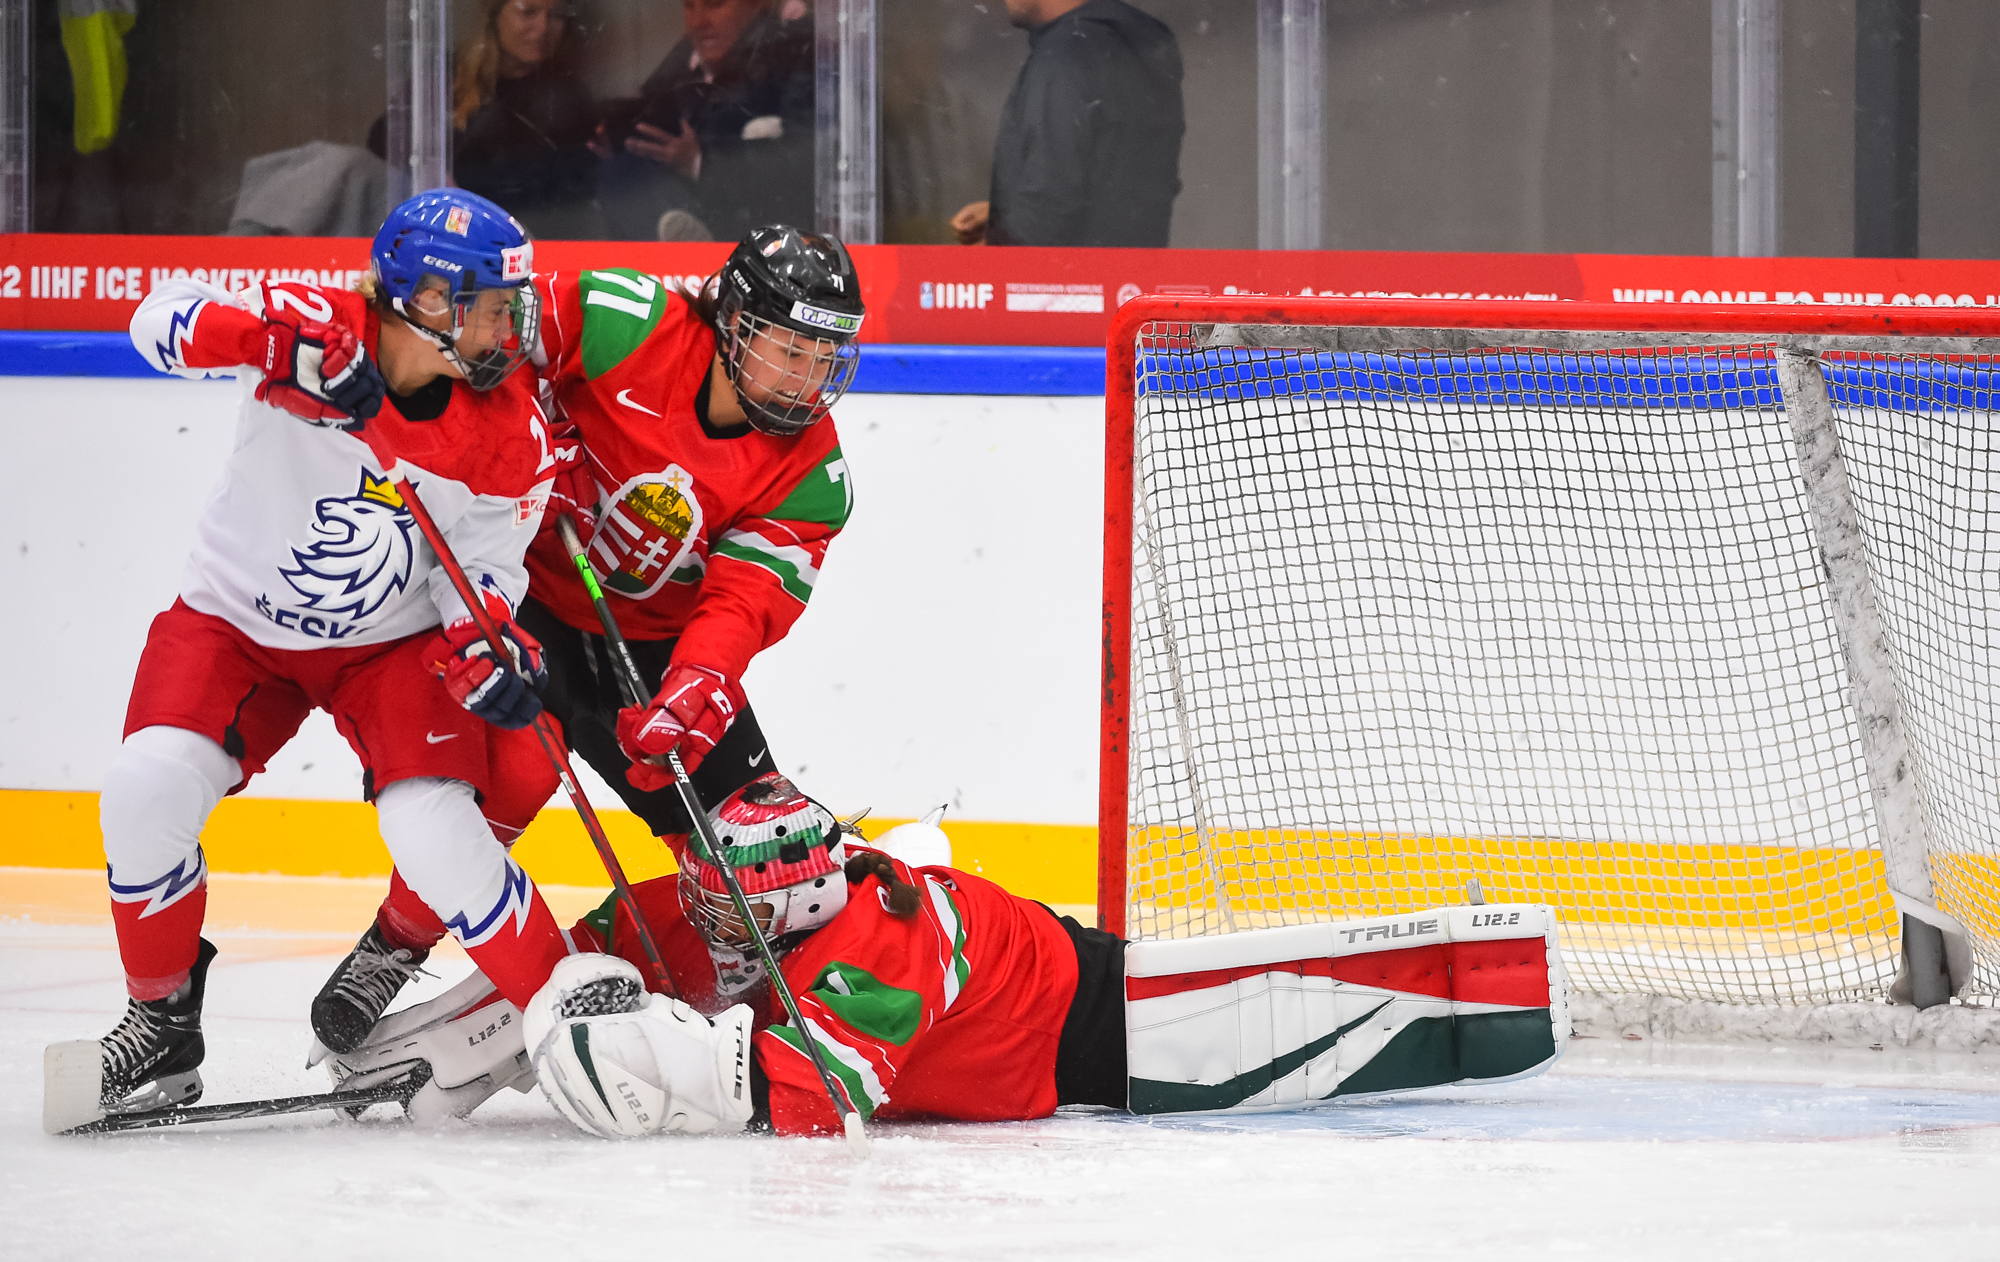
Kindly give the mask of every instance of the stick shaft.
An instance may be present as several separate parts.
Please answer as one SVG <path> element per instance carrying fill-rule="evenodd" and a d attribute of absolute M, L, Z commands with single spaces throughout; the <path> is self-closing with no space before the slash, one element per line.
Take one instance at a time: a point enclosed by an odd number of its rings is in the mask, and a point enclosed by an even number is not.
<path fill-rule="evenodd" d="M 420 1079 L 402 1079 L 390 1084 L 357 1090 L 209 1105 L 198 1104 L 142 1113 L 111 1114 L 60 1133 L 66 1135 L 109 1133 L 211 1122 L 272 1117 L 311 1111 L 335 1109 L 359 1109 L 382 1103 L 406 1104 L 429 1077 L 428 1072 Z"/>
<path fill-rule="evenodd" d="M 558 532 L 582 580 L 598 616 L 616 663 L 621 690 L 630 706 L 644 706 L 648 700 L 640 672 L 611 610 L 570 515 L 566 513 L 557 518 Z"/>
<path fill-rule="evenodd" d="M 848 1115 L 857 1113 L 827 1065 L 805 1022 L 803 1014 L 761 928 L 751 912 L 742 885 L 724 856 L 711 822 L 677 750 L 666 755 L 681 801 L 713 864 L 719 869 L 736 911 L 766 972 L 771 986 L 800 1037 L 800 1041 L 819 1076 L 842 1127 L 849 1128 Z M 601 621 L 627 695 L 634 705 L 644 705 L 644 685 L 570 518 L 566 514 L 558 519 L 558 531 L 582 578 Z"/>
<path fill-rule="evenodd" d="M 846 1115 L 857 1112 L 826 1064 L 790 986 L 784 976 L 759 924 L 752 913 L 739 880 L 725 857 L 712 823 L 702 805 L 677 750 L 669 750 L 665 757 L 674 774 L 677 789 L 714 866 L 720 872 L 745 931 L 766 970 L 772 988 L 799 1035 L 799 1041 L 820 1078 L 838 1119 L 846 1126 Z"/>
<path fill-rule="evenodd" d="M 557 774 L 632 921 L 655 979 L 668 994 L 679 997 L 655 938 L 596 813 L 575 778 L 564 746 L 545 712 L 536 717 L 532 728 Z M 407 476 L 396 470 L 396 489 L 494 654 L 496 665 L 505 670 L 513 659 L 496 625 Z"/>

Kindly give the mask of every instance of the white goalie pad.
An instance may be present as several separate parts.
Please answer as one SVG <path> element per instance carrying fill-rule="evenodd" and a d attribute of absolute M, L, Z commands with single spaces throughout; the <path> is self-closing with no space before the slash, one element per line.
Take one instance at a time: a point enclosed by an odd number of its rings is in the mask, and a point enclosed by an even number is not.
<path fill-rule="evenodd" d="M 1136 1113 L 1279 1110 L 1342 1097 L 1376 1095 L 1440 1085 L 1503 1081 L 1542 1073 L 1559 1057 L 1570 1034 L 1566 980 L 1550 908 L 1502 904 L 1437 909 L 1409 915 L 1251 931 L 1218 936 L 1130 943 L 1125 952 L 1129 1106 Z"/>
<path fill-rule="evenodd" d="M 417 1062 L 429 1063 L 432 1075 L 407 1106 L 411 1119 L 423 1123 L 464 1116 L 502 1089 L 532 1091 L 536 1081 L 524 1047 L 522 1013 L 500 995 L 483 975 L 475 971 L 443 996 L 385 1016 L 371 1031 L 367 1042 L 347 1054 L 332 1054 L 315 1042 L 311 1063 L 324 1059 L 336 1088 L 358 1089 L 397 1078 Z"/>

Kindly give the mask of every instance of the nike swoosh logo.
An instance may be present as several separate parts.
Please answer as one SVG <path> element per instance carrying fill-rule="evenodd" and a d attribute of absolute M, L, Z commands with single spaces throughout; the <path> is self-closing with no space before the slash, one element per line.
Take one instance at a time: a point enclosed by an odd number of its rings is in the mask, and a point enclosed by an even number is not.
<path fill-rule="evenodd" d="M 764 750 L 760 750 L 758 754 L 749 760 L 749 764 L 753 769 L 760 764 L 765 758 L 768 752 L 768 747 Z"/>
<path fill-rule="evenodd" d="M 660 414 L 632 400 L 628 396 L 631 391 L 627 388 L 617 393 L 616 400 L 626 406 L 659 418 Z"/>
<path fill-rule="evenodd" d="M 427 731 L 425 739 L 428 744 L 436 744 L 453 739 L 455 739 L 462 733 L 451 733 L 440 736 Z"/>

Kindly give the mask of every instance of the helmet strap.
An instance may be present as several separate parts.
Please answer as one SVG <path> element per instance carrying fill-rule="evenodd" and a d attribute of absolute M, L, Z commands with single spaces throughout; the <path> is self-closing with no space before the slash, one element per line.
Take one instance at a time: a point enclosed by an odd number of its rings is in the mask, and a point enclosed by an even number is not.
<path fill-rule="evenodd" d="M 451 335 L 433 329 L 417 321 L 406 308 L 404 300 L 398 297 L 391 300 L 392 309 L 405 325 L 432 342 L 455 367 L 459 366 L 454 340 Z"/>

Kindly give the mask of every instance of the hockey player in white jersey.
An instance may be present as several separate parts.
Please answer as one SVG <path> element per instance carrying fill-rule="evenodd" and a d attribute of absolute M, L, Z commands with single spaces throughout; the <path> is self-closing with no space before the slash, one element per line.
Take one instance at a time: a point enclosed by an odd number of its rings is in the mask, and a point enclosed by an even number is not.
<path fill-rule="evenodd" d="M 482 815 L 516 783 L 545 784 L 545 775 L 509 775 L 508 760 L 543 757 L 526 727 L 539 712 L 540 646 L 512 620 L 528 581 L 523 562 L 557 468 L 531 374 L 514 372 L 532 356 L 539 327 L 531 245 L 519 224 L 493 203 L 459 190 L 437 190 L 398 206 L 374 241 L 372 282 L 357 293 L 275 282 L 231 294 L 194 281 L 166 281 L 144 300 L 130 325 L 134 344 L 158 370 L 185 376 L 237 375 L 246 381 L 235 446 L 201 521 L 176 603 L 154 620 L 132 690 L 122 747 L 105 780 L 100 809 L 115 922 L 130 1000 L 123 1022 L 100 1043 L 105 1110 L 128 1111 L 189 1103 L 200 1095 L 200 1007 L 212 945 L 201 939 L 206 871 L 198 834 L 216 803 L 258 774 L 314 707 L 328 710 L 364 765 L 363 794 L 378 806 L 381 833 L 408 884 L 442 914 L 500 992 L 525 1003 L 566 948 L 534 884 L 509 858 Z M 511 644 L 513 661 L 496 663 L 398 493 L 398 473 L 408 477 Z M 370 929 L 345 976 L 349 988 L 411 969 Z"/>

